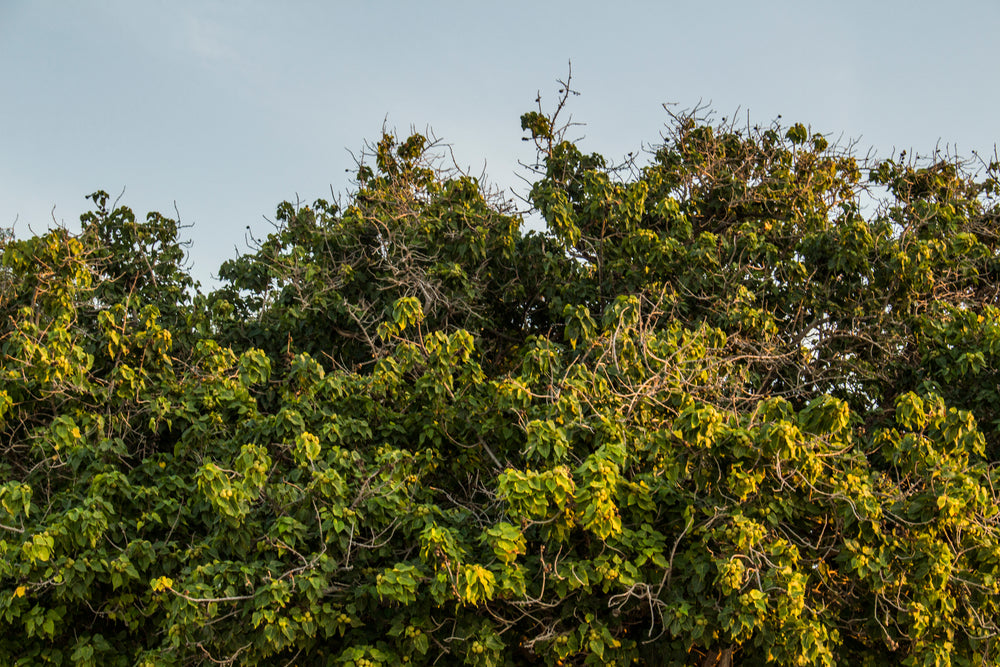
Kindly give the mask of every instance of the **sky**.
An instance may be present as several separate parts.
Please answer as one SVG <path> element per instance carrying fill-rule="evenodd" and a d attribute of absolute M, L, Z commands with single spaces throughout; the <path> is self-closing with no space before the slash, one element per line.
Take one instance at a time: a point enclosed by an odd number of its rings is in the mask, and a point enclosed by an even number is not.
<path fill-rule="evenodd" d="M 457 164 L 509 193 L 526 194 L 524 163 L 535 157 L 518 121 L 541 93 L 543 109 L 551 109 L 571 61 L 574 96 L 568 104 L 584 151 L 601 153 L 613 161 L 657 142 L 668 119 L 664 103 L 681 110 L 708 103 L 719 118 L 737 113 L 756 124 L 801 122 L 833 139 L 856 140 L 859 154 L 930 153 L 938 146 L 962 155 L 992 155 L 1000 138 L 1000 4 L 996 0 L 936 1 L 642 1 L 339 1 L 229 2 L 213 0 L 0 0 L 0 225 L 22 236 L 59 224 L 74 228 L 90 204 L 84 196 L 102 188 L 141 215 L 154 209 L 186 223 L 192 273 L 207 288 L 221 262 L 247 250 L 246 229 L 265 236 L 278 203 L 349 193 L 358 151 L 388 128 L 399 136 L 430 131 L 450 146 Z"/>

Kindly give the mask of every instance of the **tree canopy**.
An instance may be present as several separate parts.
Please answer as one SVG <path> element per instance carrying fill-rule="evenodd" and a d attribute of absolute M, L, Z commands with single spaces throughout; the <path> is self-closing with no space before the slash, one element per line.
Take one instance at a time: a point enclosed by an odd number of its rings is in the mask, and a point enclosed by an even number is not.
<path fill-rule="evenodd" d="M 77 234 L 59 228 L 28 238 L 2 237 L 0 249 L 0 663 L 15 665 L 380 665 L 415 664 L 984 665 L 997 663 L 1000 603 L 1000 164 L 941 155 L 864 159 L 801 124 L 745 126 L 697 110 L 668 114 L 664 135 L 644 153 L 614 164 L 566 139 L 567 86 L 554 112 L 526 112 L 520 123 L 538 152 L 526 211 L 443 161 L 435 141 L 384 134 L 359 162 L 355 188 L 341 200 L 279 205 L 273 231 L 219 269 L 220 286 L 204 293 L 187 272 L 179 222 L 152 212 L 143 221 L 99 191 Z M 524 218 L 533 211 L 546 220 L 546 231 L 529 231 Z"/>

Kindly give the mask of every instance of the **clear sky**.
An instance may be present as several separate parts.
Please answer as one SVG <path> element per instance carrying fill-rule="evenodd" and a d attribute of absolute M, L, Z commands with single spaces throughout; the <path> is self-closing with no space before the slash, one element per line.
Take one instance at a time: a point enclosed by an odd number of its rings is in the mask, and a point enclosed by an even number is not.
<path fill-rule="evenodd" d="M 576 96 L 569 110 L 581 122 L 582 148 L 616 158 L 656 141 L 666 119 L 663 102 L 686 108 L 708 101 L 721 117 L 740 109 L 756 124 L 802 122 L 835 138 L 860 139 L 859 151 L 930 153 L 939 143 L 963 153 L 992 154 L 1000 134 L 1000 1 L 976 1 L 668 1 L 364 1 L 78 0 L 0 0 L 0 224 L 23 234 L 44 230 L 54 219 L 73 228 L 88 205 L 84 195 L 103 188 L 142 215 L 153 209 L 173 216 L 174 202 L 189 230 L 194 275 L 206 285 L 220 262 L 245 249 L 245 226 L 265 235 L 277 203 L 298 197 L 307 202 L 349 189 L 352 152 L 378 137 L 384 122 L 399 134 L 428 129 L 452 145 L 457 162 L 502 187 L 523 189 L 518 162 L 534 157 L 519 128 L 519 114 L 532 109 L 537 91 L 550 103 L 571 59 Z"/>

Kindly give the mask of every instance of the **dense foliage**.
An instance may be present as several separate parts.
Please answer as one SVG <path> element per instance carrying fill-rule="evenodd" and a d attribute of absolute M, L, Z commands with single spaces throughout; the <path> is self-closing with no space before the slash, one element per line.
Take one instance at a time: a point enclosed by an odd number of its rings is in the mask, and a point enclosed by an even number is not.
<path fill-rule="evenodd" d="M 465 174 L 444 169 L 426 138 L 383 136 L 359 167 L 356 190 L 342 204 L 280 205 L 273 233 L 219 271 L 221 287 L 203 295 L 185 269 L 177 222 L 154 213 L 142 221 L 98 192 L 78 234 L 60 230 L 0 244 L 0 663 L 13 665 L 573 664 L 996 665 L 1000 616 L 1000 218 L 997 162 L 972 167 L 946 156 L 864 162 L 801 125 L 742 128 L 693 113 L 671 116 L 664 138 L 645 158 L 614 165 L 566 140 L 558 116 L 538 110 L 521 118 L 540 155 L 529 199 L 549 231 L 527 232 L 520 212 Z"/>

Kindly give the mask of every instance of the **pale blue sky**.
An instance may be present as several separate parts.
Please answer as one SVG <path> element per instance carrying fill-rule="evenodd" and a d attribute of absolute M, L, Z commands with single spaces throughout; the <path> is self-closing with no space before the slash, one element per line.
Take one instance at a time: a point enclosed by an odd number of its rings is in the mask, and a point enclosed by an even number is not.
<path fill-rule="evenodd" d="M 681 109 L 709 100 L 720 117 L 739 109 L 763 125 L 779 114 L 785 123 L 804 122 L 817 131 L 860 140 L 859 148 L 887 155 L 893 148 L 928 153 L 938 144 L 991 154 L 1000 137 L 1000 1 L 734 2 L 451 1 L 367 2 L 164 0 L 0 0 L 0 225 L 43 230 L 54 217 L 72 227 L 88 206 L 84 196 L 97 189 L 125 193 L 123 202 L 141 214 L 154 209 L 172 215 L 175 201 L 188 230 L 195 276 L 206 284 L 220 262 L 244 248 L 244 227 L 264 235 L 276 205 L 285 199 L 311 200 L 348 189 L 351 151 L 378 137 L 384 120 L 400 134 L 429 127 L 452 146 L 458 162 L 505 188 L 521 188 L 519 161 L 533 157 L 519 127 L 519 115 L 533 107 L 537 90 L 550 102 L 572 59 L 575 89 L 583 93 L 570 104 L 574 120 L 585 122 L 583 148 L 616 158 L 657 140 L 666 117 L 661 104 L 676 103 Z"/>

